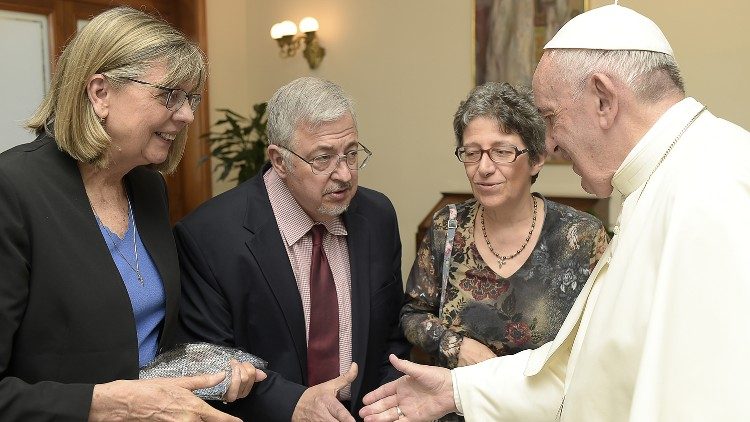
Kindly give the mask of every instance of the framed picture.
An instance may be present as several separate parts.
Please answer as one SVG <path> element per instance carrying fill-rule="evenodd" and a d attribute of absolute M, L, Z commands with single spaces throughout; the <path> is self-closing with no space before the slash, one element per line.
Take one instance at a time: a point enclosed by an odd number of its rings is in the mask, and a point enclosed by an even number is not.
<path fill-rule="evenodd" d="M 544 45 L 552 38 L 559 28 L 573 17 L 588 9 L 588 0 L 475 0 L 475 81 L 478 86 L 488 81 L 508 82 L 513 85 L 523 85 L 530 86 L 534 70 L 542 54 Z M 568 162 L 562 157 L 548 157 L 548 163 L 563 163 Z"/>
<path fill-rule="evenodd" d="M 533 72 L 541 56 L 543 47 L 566 21 L 588 9 L 588 0 L 475 0 L 475 73 L 477 85 L 490 81 L 508 82 L 515 85 L 520 84 L 530 85 Z"/>

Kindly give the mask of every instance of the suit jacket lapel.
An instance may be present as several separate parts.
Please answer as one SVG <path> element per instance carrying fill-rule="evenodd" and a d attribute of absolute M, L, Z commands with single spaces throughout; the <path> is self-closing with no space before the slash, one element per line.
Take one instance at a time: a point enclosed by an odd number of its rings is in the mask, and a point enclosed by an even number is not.
<path fill-rule="evenodd" d="M 123 327 L 123 335 L 127 335 L 137 348 L 137 335 L 131 302 L 123 281 L 110 253 L 105 239 L 102 234 L 86 193 L 84 184 L 76 161 L 60 150 L 55 145 L 50 153 L 51 165 L 60 170 L 58 182 L 58 186 L 63 187 L 69 194 L 71 202 L 64 205 L 71 207 L 65 210 L 75 216 L 75 221 L 70 224 L 77 224 L 80 231 L 81 248 L 86 251 L 90 260 L 95 266 L 94 272 L 89 274 L 86 283 L 95 284 L 95 290 L 101 291 L 105 296 L 97 298 L 97 300 L 107 300 L 111 311 L 107 317 L 112 326 Z M 137 373 L 138 363 L 138 353 L 130 363 L 132 369 L 131 373 Z M 40 142 L 54 143 L 53 139 L 46 137 Z"/>
<path fill-rule="evenodd" d="M 295 346 L 305 383 L 307 382 L 306 357 L 307 352 L 306 335 L 306 329 L 301 299 L 294 274 L 270 204 L 263 180 L 265 169 L 250 182 L 247 209 L 244 226 L 249 232 L 246 244 L 250 252 L 256 261 L 283 314 Z"/>
<path fill-rule="evenodd" d="M 347 231 L 347 240 L 351 272 L 352 336 L 352 360 L 359 364 L 358 375 L 352 385 L 351 393 L 353 403 L 359 395 L 363 380 L 369 335 L 370 305 L 371 288 L 370 283 L 370 234 L 366 219 L 356 211 L 356 195 L 348 211 L 343 216 Z"/>

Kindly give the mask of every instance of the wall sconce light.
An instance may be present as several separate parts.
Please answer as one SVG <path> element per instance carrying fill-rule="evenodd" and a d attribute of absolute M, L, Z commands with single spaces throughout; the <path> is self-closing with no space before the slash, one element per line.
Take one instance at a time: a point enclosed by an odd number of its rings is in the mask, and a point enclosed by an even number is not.
<path fill-rule="evenodd" d="M 294 22 L 287 20 L 273 25 L 270 32 L 272 38 L 277 41 L 281 50 L 279 55 L 285 58 L 294 56 L 302 45 L 303 41 L 305 46 L 303 53 L 311 69 L 316 69 L 320 64 L 325 54 L 325 49 L 319 43 L 316 37 L 316 32 L 319 28 L 318 21 L 312 17 L 304 17 L 299 24 L 299 29 L 304 35 L 297 33 L 297 27 Z"/>

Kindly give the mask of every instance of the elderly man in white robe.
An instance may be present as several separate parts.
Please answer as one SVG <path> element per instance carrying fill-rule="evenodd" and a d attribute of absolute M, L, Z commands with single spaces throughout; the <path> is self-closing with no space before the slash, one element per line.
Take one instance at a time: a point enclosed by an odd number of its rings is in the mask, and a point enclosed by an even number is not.
<path fill-rule="evenodd" d="M 743 219 L 750 215 L 750 132 L 715 116 L 695 99 L 687 97 L 670 46 L 660 29 L 650 19 L 617 4 L 594 9 L 569 21 L 548 44 L 533 78 L 535 101 L 548 122 L 548 147 L 568 154 L 586 190 L 600 197 L 623 196 L 624 202 L 612 242 L 592 274 L 556 338 L 540 348 L 449 371 L 391 358 L 395 367 L 407 375 L 367 395 L 361 414 L 367 421 L 428 421 L 452 411 L 463 412 L 467 421 L 725 421 L 750 419 L 747 395 L 750 388 L 750 268 L 747 264 L 750 225 Z"/>

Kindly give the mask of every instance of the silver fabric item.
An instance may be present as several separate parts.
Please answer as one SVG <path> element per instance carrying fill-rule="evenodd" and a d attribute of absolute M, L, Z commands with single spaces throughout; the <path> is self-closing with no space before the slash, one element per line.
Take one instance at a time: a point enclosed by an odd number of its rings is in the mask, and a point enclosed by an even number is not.
<path fill-rule="evenodd" d="M 240 362 L 250 362 L 256 369 L 264 369 L 268 366 L 266 361 L 256 356 L 235 348 L 205 343 L 186 343 L 178 346 L 159 355 L 139 372 L 139 379 L 170 378 L 208 374 L 212 374 L 222 371 L 226 373 L 225 379 L 215 386 L 193 391 L 195 395 L 205 400 L 222 400 L 231 382 L 231 371 L 230 360 L 234 359 Z"/>

